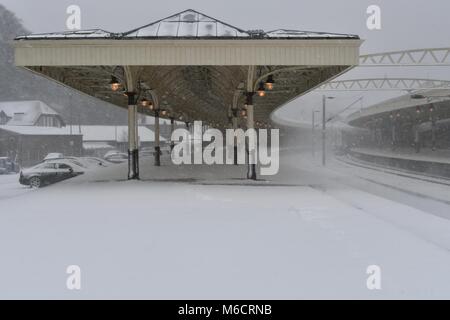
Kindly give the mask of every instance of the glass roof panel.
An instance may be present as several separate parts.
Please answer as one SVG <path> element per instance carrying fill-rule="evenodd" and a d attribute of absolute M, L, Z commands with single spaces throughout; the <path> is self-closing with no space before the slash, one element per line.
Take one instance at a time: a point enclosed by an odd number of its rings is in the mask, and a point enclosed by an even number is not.
<path fill-rule="evenodd" d="M 177 35 L 179 23 L 177 22 L 166 21 L 162 21 L 159 26 L 159 29 L 157 35 L 159 37 L 176 37 Z"/>
<path fill-rule="evenodd" d="M 105 31 L 100 29 L 75 31 L 55 33 L 37 34 L 18 37 L 15 39 L 56 39 L 111 38 L 119 39 L 124 38 L 162 38 L 166 37 L 173 38 L 203 38 L 231 38 L 240 37 L 263 39 L 360 39 L 355 35 L 305 31 L 281 29 L 268 32 L 260 31 L 256 33 L 249 31 L 245 31 L 200 13 L 194 10 L 187 10 L 166 18 L 128 32 L 118 34 Z"/>
<path fill-rule="evenodd" d="M 189 11 L 185 12 L 184 12 L 179 15 L 178 14 L 179 21 L 186 22 L 194 22 L 198 21 L 198 18 L 199 14 L 195 12 Z"/>
<path fill-rule="evenodd" d="M 215 22 L 210 22 L 206 21 L 208 22 L 198 22 L 198 36 L 201 37 L 216 37 L 217 35 L 217 27 Z"/>

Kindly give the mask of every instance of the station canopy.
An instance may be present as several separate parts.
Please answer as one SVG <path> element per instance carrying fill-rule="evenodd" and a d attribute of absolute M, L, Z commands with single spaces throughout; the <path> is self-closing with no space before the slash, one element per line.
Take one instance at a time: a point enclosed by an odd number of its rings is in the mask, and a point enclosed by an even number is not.
<path fill-rule="evenodd" d="M 358 64 L 361 41 L 358 36 L 353 35 L 280 29 L 266 32 L 262 30 L 246 31 L 193 10 L 187 10 L 127 32 L 114 33 L 99 29 L 20 36 L 15 39 L 15 60 L 17 65 L 90 95 L 122 107 L 127 107 L 127 99 L 122 92 L 113 92 L 110 88 L 111 77 L 124 78 L 120 70 L 124 66 L 133 71 L 141 98 L 148 90 L 161 109 L 169 110 L 166 116 L 185 121 L 201 120 L 214 126 L 223 127 L 229 125 L 232 108 L 242 108 L 245 101 L 244 93 L 251 88 L 255 91 L 262 82 L 271 74 L 276 85 L 264 97 L 254 96 L 255 122 L 268 123 L 271 112 L 293 99 L 317 87 Z M 151 115 L 151 111 L 140 107 L 139 111 Z"/>

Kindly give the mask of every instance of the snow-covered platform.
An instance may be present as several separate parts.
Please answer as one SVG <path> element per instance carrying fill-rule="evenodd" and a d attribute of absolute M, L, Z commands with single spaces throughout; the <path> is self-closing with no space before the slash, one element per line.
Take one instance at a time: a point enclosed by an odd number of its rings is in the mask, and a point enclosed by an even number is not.
<path fill-rule="evenodd" d="M 417 172 L 432 176 L 450 178 L 450 150 L 437 150 L 435 151 L 424 149 L 420 153 L 416 153 L 414 150 L 408 149 L 391 150 L 383 149 L 354 148 L 350 150 L 349 154 L 353 157 L 364 161 L 374 163 L 380 165 Z"/>
<path fill-rule="evenodd" d="M 0 298 L 59 298 L 178 298 L 182 299 L 247 298 L 261 299 L 298 298 L 450 298 L 450 221 L 421 210 L 344 183 L 357 178 L 344 171 L 334 174 L 331 168 L 325 170 L 302 158 L 284 159 L 279 176 L 249 185 L 242 178 L 245 167 L 226 166 L 220 167 L 177 167 L 166 165 L 156 169 L 149 160 L 141 166 L 142 181 L 125 181 L 126 166 L 112 167 L 56 185 L 0 199 L 0 250 L 2 257 L 0 268 Z M 77 264 L 82 270 L 82 287 L 80 291 L 69 291 L 66 287 L 66 267 Z M 366 285 L 367 277 L 366 270 L 369 265 L 379 265 L 382 273 L 382 290 L 369 290 Z"/>
<path fill-rule="evenodd" d="M 450 165 L 450 150 L 437 150 L 433 151 L 429 149 L 422 149 L 421 153 L 416 153 L 412 148 L 406 149 L 388 150 L 390 149 L 382 149 L 356 148 L 352 148 L 352 151 L 369 155 L 386 157 L 393 158 L 416 161 L 430 162 L 441 163 Z"/>

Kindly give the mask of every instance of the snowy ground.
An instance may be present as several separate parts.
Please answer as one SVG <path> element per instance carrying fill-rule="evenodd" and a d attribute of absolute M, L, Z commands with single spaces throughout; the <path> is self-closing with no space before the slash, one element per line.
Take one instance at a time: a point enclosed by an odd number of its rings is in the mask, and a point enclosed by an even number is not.
<path fill-rule="evenodd" d="M 49 187 L 31 191 L 13 182 L 18 176 L 0 176 L 0 298 L 176 298 L 185 299 L 244 298 L 265 299 L 294 298 L 450 298 L 450 208 L 448 202 L 449 187 L 354 167 L 333 160 L 324 171 L 310 157 L 285 154 L 279 175 L 266 181 L 248 182 L 242 179 L 246 168 L 232 166 L 218 167 L 174 167 L 167 164 L 160 168 L 153 167 L 149 161 L 143 163 L 141 170 L 144 181 L 130 182 L 125 180 L 126 166 L 119 165 Z M 66 287 L 66 267 L 70 265 L 80 265 L 82 272 L 82 290 L 69 292 Z M 377 264 L 382 270 L 382 290 L 369 291 L 366 286 L 366 267 Z"/>

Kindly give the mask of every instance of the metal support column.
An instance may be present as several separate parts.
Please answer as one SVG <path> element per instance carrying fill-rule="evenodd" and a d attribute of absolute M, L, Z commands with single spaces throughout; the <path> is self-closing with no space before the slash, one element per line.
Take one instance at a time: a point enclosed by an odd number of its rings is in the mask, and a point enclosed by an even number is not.
<path fill-rule="evenodd" d="M 161 154 L 160 143 L 160 132 L 159 113 L 159 109 L 157 110 L 155 110 L 155 154 L 154 152 L 155 160 L 155 166 L 160 166 L 161 164 L 160 158 Z"/>
<path fill-rule="evenodd" d="M 248 161 L 249 159 L 247 178 L 250 179 L 255 180 L 257 179 L 256 172 L 256 163 L 250 163 L 255 162 L 256 156 L 256 151 L 257 147 L 255 144 L 256 141 L 252 141 L 252 139 L 248 139 Z M 253 98 L 254 92 L 248 92 L 247 95 L 247 129 L 254 129 L 254 113 Z"/>
<path fill-rule="evenodd" d="M 391 144 L 392 150 L 395 150 L 397 146 L 397 119 L 394 118 L 396 117 L 392 115 L 391 124 Z"/>
<path fill-rule="evenodd" d="M 415 151 L 416 153 L 420 153 L 421 145 L 421 139 L 420 132 L 419 128 L 421 123 L 420 115 L 420 111 L 418 108 L 414 129 L 413 127 L 414 141 Z"/>
<path fill-rule="evenodd" d="M 170 118 L 171 124 L 171 132 L 170 143 L 170 147 L 171 151 L 174 149 L 175 145 L 175 141 L 172 140 L 172 135 L 175 130 L 175 121 L 173 117 Z"/>
<path fill-rule="evenodd" d="M 322 121 L 322 165 L 325 166 L 326 166 L 326 100 L 327 98 L 324 94 L 323 98 L 323 102 Z"/>
<path fill-rule="evenodd" d="M 247 84 L 246 82 L 247 88 L 246 98 L 247 112 L 247 130 L 254 129 L 254 114 L 253 97 L 255 89 L 255 85 L 254 81 L 255 75 L 255 66 L 249 66 L 248 70 L 247 79 Z M 252 164 L 250 160 L 256 160 L 256 152 L 257 146 L 255 145 L 256 141 L 252 141 L 252 139 L 248 139 L 249 143 L 248 144 L 248 166 L 247 179 L 257 180 L 256 173 L 256 161 Z"/>
<path fill-rule="evenodd" d="M 188 144 L 187 152 L 187 156 L 191 157 L 191 152 L 192 144 L 191 133 L 190 124 L 187 120 L 185 123 L 185 124 L 188 136 L 187 135 L 186 140 Z"/>
<path fill-rule="evenodd" d="M 138 150 L 136 132 L 137 134 L 137 109 L 134 92 L 127 92 L 128 100 L 128 162 L 128 179 L 133 180 L 139 179 L 139 154 Z"/>
<path fill-rule="evenodd" d="M 437 120 L 435 116 L 434 115 L 434 110 L 435 110 L 433 105 L 431 105 L 429 110 L 430 112 L 431 131 L 431 145 L 432 151 L 435 151 L 436 149 L 437 131 L 436 120 Z"/>
<path fill-rule="evenodd" d="M 238 109 L 236 108 L 232 108 L 232 124 L 233 130 L 237 130 L 238 128 Z M 237 139 L 235 136 L 233 145 L 234 153 L 233 151 L 234 157 L 233 162 L 234 160 L 234 165 L 238 165 L 238 158 L 237 151 L 238 153 L 237 143 Z"/>

